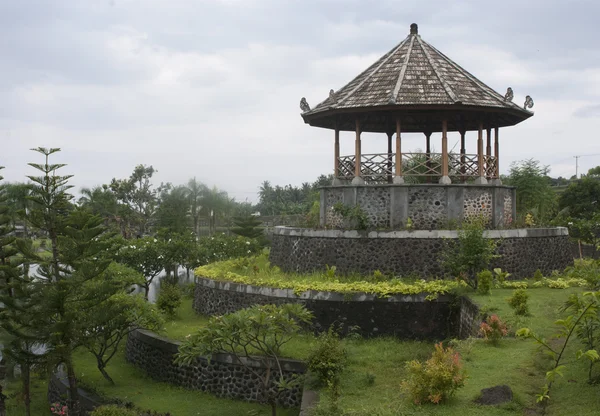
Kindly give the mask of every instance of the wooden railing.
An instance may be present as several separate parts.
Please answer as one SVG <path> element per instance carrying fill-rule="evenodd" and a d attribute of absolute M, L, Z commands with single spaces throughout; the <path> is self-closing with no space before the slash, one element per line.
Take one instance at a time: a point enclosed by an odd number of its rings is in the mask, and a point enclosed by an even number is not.
<path fill-rule="evenodd" d="M 409 178 L 433 178 L 442 176 L 442 153 L 410 153 L 402 153 L 402 176 Z M 379 154 L 361 154 L 361 176 L 367 183 L 391 183 L 395 173 L 395 154 L 383 153 Z M 478 154 L 463 154 L 449 153 L 448 158 L 448 165 L 449 175 L 454 182 L 463 182 L 471 178 L 479 177 Z M 338 170 L 336 174 L 337 178 L 345 180 L 352 180 L 355 175 L 356 159 L 354 155 L 338 157 Z M 483 175 L 489 179 L 497 178 L 496 171 L 497 161 L 496 157 L 483 155 Z"/>

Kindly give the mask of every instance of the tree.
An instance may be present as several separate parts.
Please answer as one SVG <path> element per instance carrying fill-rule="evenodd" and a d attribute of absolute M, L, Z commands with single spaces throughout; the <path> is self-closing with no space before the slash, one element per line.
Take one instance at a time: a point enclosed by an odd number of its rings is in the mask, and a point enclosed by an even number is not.
<path fill-rule="evenodd" d="M 169 183 L 161 189 L 161 192 L 158 207 L 156 211 L 156 228 L 163 231 L 163 234 L 170 235 L 186 233 L 189 229 L 190 221 L 190 207 L 188 189 L 183 186 L 172 187 Z"/>
<path fill-rule="evenodd" d="M 104 185 L 91 188 L 82 188 L 80 192 L 82 195 L 78 201 L 79 206 L 88 209 L 92 214 L 100 216 L 105 219 L 106 225 L 114 227 L 125 237 L 127 236 L 127 232 L 125 229 L 125 224 L 121 219 L 119 215 L 119 205 L 116 196 L 107 185 Z"/>
<path fill-rule="evenodd" d="M 202 198 L 205 193 L 207 189 L 206 185 L 205 185 L 198 181 L 197 181 L 195 177 L 188 181 L 187 188 L 187 195 L 189 199 L 190 205 L 190 214 L 192 218 L 193 222 L 193 230 L 196 240 L 199 238 L 199 220 L 201 212 L 202 206 Z"/>
<path fill-rule="evenodd" d="M 157 205 L 157 190 L 152 188 L 151 179 L 156 170 L 152 166 L 138 165 L 128 179 L 124 179 L 118 180 L 113 178 L 109 186 L 116 196 L 121 205 L 120 215 L 126 218 L 132 225 L 135 230 L 138 237 L 146 235 Z"/>
<path fill-rule="evenodd" d="M 5 201 L 8 208 L 7 214 L 10 216 L 13 227 L 19 225 L 23 225 L 23 232 L 25 237 L 28 237 L 29 233 L 28 226 L 29 225 L 24 214 L 26 214 L 31 205 L 29 198 L 30 190 L 29 184 L 16 182 L 17 183 L 8 183 L 4 185 L 5 189 L 6 201 Z"/>
<path fill-rule="evenodd" d="M 233 219 L 234 223 L 234 227 L 231 228 L 231 232 L 237 235 L 243 236 L 249 238 L 260 239 L 264 239 L 264 230 L 262 226 L 262 222 L 255 216 L 251 215 L 247 215 L 245 216 L 238 216 Z"/>
<path fill-rule="evenodd" d="M 202 200 L 203 206 L 202 211 L 209 219 L 209 234 L 213 235 L 216 231 L 216 222 L 217 218 L 222 217 L 229 212 L 232 206 L 232 200 L 224 190 L 220 190 L 215 186 L 211 189 L 206 189 L 203 195 Z"/>
<path fill-rule="evenodd" d="M 131 240 L 124 246 L 120 248 L 117 257 L 118 261 L 128 266 L 137 271 L 144 276 L 144 280 L 141 284 L 145 291 L 145 299 L 148 300 L 149 289 L 153 281 L 162 271 L 166 264 L 171 264 L 171 259 L 165 258 L 164 243 L 158 239 L 153 237 L 146 237 L 133 240 Z"/>
<path fill-rule="evenodd" d="M 560 196 L 559 201 L 559 205 L 560 209 L 568 209 L 569 215 L 575 218 L 590 218 L 600 212 L 600 180 L 591 176 L 587 176 L 576 182 L 572 182 Z"/>
<path fill-rule="evenodd" d="M 282 390 L 292 387 L 293 383 L 285 379 L 283 369 L 280 362 L 281 347 L 287 343 L 301 330 L 301 326 L 309 323 L 313 315 L 300 304 L 285 304 L 283 305 L 260 305 L 245 309 L 220 317 L 212 317 L 207 325 L 185 340 L 180 347 L 175 362 L 181 364 L 190 365 L 199 357 L 209 356 L 216 353 L 229 353 L 236 357 L 238 362 L 261 381 L 260 389 L 263 401 L 271 405 L 272 415 L 276 416 L 276 408 L 277 398 Z M 249 363 L 250 359 L 260 361 L 266 370 L 262 371 Z M 276 385 L 276 389 L 271 388 L 272 383 Z"/>
<path fill-rule="evenodd" d="M 102 219 L 83 209 L 73 209 L 69 202 L 72 197 L 67 191 L 72 187 L 67 183 L 71 175 L 59 176 L 55 173 L 65 164 L 49 164 L 49 157 L 61 149 L 38 148 L 33 150 L 43 155 L 46 159 L 44 164 L 29 164 L 41 172 L 41 176 L 27 176 L 32 181 L 31 194 L 32 207 L 29 217 L 32 225 L 48 235 L 50 240 L 49 255 L 41 255 L 30 246 L 27 241 L 18 240 L 17 245 L 25 261 L 38 264 L 38 276 L 29 283 L 32 288 L 29 299 L 34 306 L 34 317 L 30 320 L 38 337 L 46 346 L 44 357 L 51 364 L 62 364 L 66 367 L 69 386 L 69 414 L 76 416 L 80 416 L 79 397 L 72 354 L 82 336 L 81 330 L 76 324 L 79 313 L 113 295 L 115 287 L 111 284 L 99 285 L 93 294 L 81 290 L 86 284 L 102 275 L 110 263 L 115 245 L 111 235 L 107 234 Z"/>
<path fill-rule="evenodd" d="M 85 335 L 81 343 L 86 349 L 96 357 L 97 367 L 106 380 L 115 385 L 114 381 L 106 371 L 106 366 L 116 353 L 122 341 L 131 332 L 138 329 L 144 329 L 155 331 L 162 327 L 162 318 L 154 305 L 148 302 L 140 295 L 131 295 L 120 291 L 103 302 L 99 302 L 86 310 L 82 310 L 77 322 L 80 327 L 85 330 Z M 106 273 L 114 273 L 129 274 L 126 279 L 119 279 L 119 283 L 140 282 L 126 268 L 113 263 Z"/>
<path fill-rule="evenodd" d="M 510 167 L 509 176 L 504 179 L 506 184 L 517 188 L 516 210 L 519 214 L 524 215 L 529 213 L 535 216 L 538 223 L 544 223 L 550 219 L 556 207 L 556 195 L 552 189 L 550 179 L 547 175 L 549 171 L 548 166 L 541 166 L 539 161 L 530 159 L 518 162 L 513 162 Z"/>

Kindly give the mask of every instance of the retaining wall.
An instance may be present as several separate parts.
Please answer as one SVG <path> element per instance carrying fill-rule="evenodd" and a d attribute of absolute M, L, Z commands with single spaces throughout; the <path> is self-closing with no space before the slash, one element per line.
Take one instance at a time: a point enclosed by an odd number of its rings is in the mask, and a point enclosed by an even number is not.
<path fill-rule="evenodd" d="M 445 271 L 442 266 L 442 258 L 445 247 L 455 244 L 458 238 L 458 232 L 445 230 L 421 231 L 392 231 L 388 232 L 370 231 L 315 230 L 298 228 L 276 227 L 270 252 L 271 263 L 280 267 L 283 271 L 303 273 L 325 270 L 326 266 L 336 266 L 337 271 L 344 274 L 351 273 L 371 274 L 376 270 L 401 276 L 417 274 L 425 278 L 444 275 Z M 561 270 L 574 263 L 567 228 L 532 229 L 488 230 L 483 235 L 498 242 L 496 253 L 501 255 L 492 261 L 492 268 L 498 267 L 512 274 L 511 278 L 517 279 L 531 277 L 538 268 L 547 276 L 554 270 Z"/>
<path fill-rule="evenodd" d="M 350 207 L 359 206 L 367 216 L 369 227 L 393 229 L 403 228 L 409 217 L 416 229 L 423 229 L 427 230 L 448 228 L 450 222 L 459 222 L 481 216 L 486 219 L 490 228 L 506 226 L 512 223 L 516 216 L 515 208 L 516 192 L 514 187 L 489 184 L 482 185 L 472 184 L 381 184 L 379 185 L 349 185 L 325 187 L 321 188 L 320 204 L 321 208 L 320 223 L 322 227 L 337 228 L 354 228 L 347 225 L 345 219 L 334 211 L 335 204 L 340 203 Z"/>
<path fill-rule="evenodd" d="M 326 330 L 332 325 L 340 326 L 342 334 L 354 331 L 366 337 L 385 335 L 390 335 L 405 339 L 442 339 L 470 333 L 468 315 L 472 315 L 471 321 L 477 320 L 478 308 L 469 301 L 448 295 L 442 295 L 434 300 L 425 300 L 426 294 L 392 296 L 384 299 L 370 294 L 345 295 L 331 292 L 307 291 L 297 296 L 291 289 L 279 289 L 220 281 L 199 277 L 196 285 L 193 307 L 197 313 L 207 315 L 222 315 L 258 304 L 272 304 L 301 303 L 314 314 L 312 329 L 317 333 Z M 469 310 L 462 307 L 464 303 L 474 306 Z"/>
<path fill-rule="evenodd" d="M 204 391 L 219 397 L 224 397 L 249 401 L 262 401 L 259 378 L 244 366 L 233 356 L 229 354 L 215 354 L 210 361 L 203 358 L 198 358 L 195 364 L 180 366 L 173 362 L 175 356 L 181 343 L 158 335 L 152 332 L 143 330 L 136 330 L 129 335 L 126 345 L 126 360 L 144 371 L 153 379 L 190 389 Z M 300 407 L 302 396 L 302 386 L 298 385 L 291 390 L 282 393 L 279 398 L 278 405 L 286 407 Z M 307 370 L 304 362 L 285 359 L 280 361 L 283 368 L 284 377 L 289 380 L 295 375 L 302 374 Z M 266 366 L 259 360 L 250 360 L 246 363 L 260 374 L 266 372 Z M 271 389 L 277 389 L 272 383 Z"/>

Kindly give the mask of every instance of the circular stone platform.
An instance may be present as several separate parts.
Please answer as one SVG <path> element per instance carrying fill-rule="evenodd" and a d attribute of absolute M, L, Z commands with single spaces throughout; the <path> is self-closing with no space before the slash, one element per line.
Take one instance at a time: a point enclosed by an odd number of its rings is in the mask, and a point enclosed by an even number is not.
<path fill-rule="evenodd" d="M 302 273 L 323 270 L 328 266 L 336 266 L 337 271 L 344 274 L 353 272 L 370 274 L 377 270 L 399 276 L 418 275 L 425 278 L 444 275 L 441 264 L 442 251 L 447 244 L 451 244 L 458 239 L 458 232 L 446 230 L 420 231 L 370 231 L 314 230 L 301 228 L 275 227 L 270 254 L 270 262 L 286 272 L 298 272 Z M 511 273 L 511 278 L 517 279 L 531 277 L 538 268 L 547 276 L 554 270 L 562 270 L 573 263 L 568 237 L 568 230 L 563 227 L 552 228 L 497 230 L 490 230 L 483 232 L 485 237 L 498 240 L 497 252 L 500 256 L 492 261 L 492 268 L 498 267 Z"/>
<path fill-rule="evenodd" d="M 335 213 L 334 206 L 340 203 L 350 207 L 359 206 L 367 216 L 369 228 L 402 229 L 410 218 L 414 229 L 424 230 L 447 229 L 451 222 L 457 223 L 478 217 L 486 218 L 489 228 L 506 227 L 516 218 L 515 205 L 515 188 L 501 185 L 453 184 L 448 185 L 436 184 L 381 184 L 359 186 L 349 185 L 325 187 L 321 188 L 320 201 L 320 226 L 326 228 L 346 228 L 343 217 Z"/>

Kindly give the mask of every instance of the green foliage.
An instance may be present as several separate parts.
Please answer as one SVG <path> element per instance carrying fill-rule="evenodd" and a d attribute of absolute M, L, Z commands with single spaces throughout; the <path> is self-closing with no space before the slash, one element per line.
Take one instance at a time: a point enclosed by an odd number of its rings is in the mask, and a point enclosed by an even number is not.
<path fill-rule="evenodd" d="M 279 365 L 279 358 L 281 354 L 281 347 L 290 341 L 293 337 L 299 333 L 303 325 L 307 325 L 312 320 L 312 314 L 300 304 L 286 304 L 282 305 L 258 305 L 223 316 L 212 317 L 206 326 L 200 329 L 184 341 L 181 345 L 175 359 L 175 363 L 189 365 L 199 357 L 208 357 L 216 353 L 229 353 L 235 356 L 243 366 L 260 380 L 260 389 L 263 400 L 271 405 L 273 414 L 275 414 L 277 398 L 282 391 L 293 388 L 299 380 L 293 380 L 285 379 L 282 369 Z M 247 362 L 251 357 L 255 360 L 259 360 L 267 370 L 261 372 Z M 273 382 L 277 388 L 270 388 Z"/>
<path fill-rule="evenodd" d="M 483 270 L 477 274 L 477 291 L 482 294 L 491 294 L 491 290 L 493 281 L 493 275 L 491 271 L 487 270 Z"/>
<path fill-rule="evenodd" d="M 90 413 L 90 416 L 140 416 L 140 413 L 132 409 L 129 409 L 121 406 L 113 405 L 107 405 L 103 406 L 100 406 Z"/>
<path fill-rule="evenodd" d="M 590 213 L 587 218 L 568 218 L 564 221 L 569 229 L 569 235 L 573 238 L 575 238 L 592 245 L 597 248 L 600 248 L 600 207 L 598 207 L 599 211 L 598 212 Z"/>
<path fill-rule="evenodd" d="M 504 270 L 503 272 L 501 268 L 494 268 L 493 270 L 495 283 L 497 287 L 505 282 L 507 278 L 512 274 L 505 271 Z"/>
<path fill-rule="evenodd" d="M 435 345 L 435 349 L 431 357 L 425 363 L 414 360 L 407 363 L 406 368 L 409 377 L 401 384 L 402 389 L 410 398 L 416 404 L 422 404 L 428 402 L 438 404 L 452 396 L 459 388 L 463 387 L 466 377 L 465 373 L 463 369 L 459 354 L 449 347 L 446 348 L 440 343 Z"/>
<path fill-rule="evenodd" d="M 328 331 L 320 334 L 316 345 L 310 353 L 307 361 L 309 371 L 316 376 L 320 383 L 327 388 L 330 398 L 331 411 L 336 411 L 338 401 L 340 394 L 340 380 L 341 374 L 347 365 L 347 351 L 340 342 L 339 335 L 332 326 Z"/>
<path fill-rule="evenodd" d="M 534 273 L 533 278 L 535 282 L 539 282 L 543 280 L 544 278 L 543 274 L 540 269 L 537 269 Z"/>
<path fill-rule="evenodd" d="M 305 224 L 307 228 L 318 228 L 320 225 L 320 201 L 314 201 L 310 208 L 310 209 L 305 218 Z"/>
<path fill-rule="evenodd" d="M 590 289 L 595 290 L 600 290 L 600 260 L 588 259 L 576 259 L 573 266 L 568 267 L 565 271 L 566 278 L 573 279 L 584 280 Z"/>
<path fill-rule="evenodd" d="M 145 297 L 148 298 L 149 289 L 151 284 L 154 279 L 164 268 L 166 260 L 163 253 L 163 243 L 157 239 L 152 237 L 138 238 L 140 239 L 131 240 L 119 250 L 117 257 L 118 261 L 134 269 L 143 275 L 145 280 L 142 286 L 145 288 Z"/>
<path fill-rule="evenodd" d="M 564 192 L 560 195 L 559 202 L 560 209 L 568 209 L 569 215 L 574 218 L 583 219 L 590 219 L 595 215 L 600 214 L 600 180 L 595 177 L 585 177 L 578 181 L 572 182 Z"/>
<path fill-rule="evenodd" d="M 319 198 L 319 188 L 325 186 L 331 186 L 333 179 L 333 175 L 321 175 L 312 183 L 305 182 L 299 187 L 290 185 L 282 186 L 272 186 L 269 181 L 265 181 L 261 184 L 259 192 L 259 202 L 256 207 L 261 213 L 261 215 L 282 215 L 305 214 L 309 212 Z"/>
<path fill-rule="evenodd" d="M 261 244 L 256 240 L 238 236 L 228 236 L 221 233 L 213 236 L 200 238 L 198 242 L 198 259 L 199 265 L 203 265 L 236 257 L 244 257 L 254 255 L 258 253 L 262 250 Z"/>
<path fill-rule="evenodd" d="M 500 340 L 508 334 L 508 329 L 506 325 L 498 316 L 494 314 L 488 317 L 485 322 L 481 323 L 479 331 L 482 336 L 489 342 L 494 345 L 498 344 Z"/>
<path fill-rule="evenodd" d="M 508 185 L 517 187 L 516 211 L 524 216 L 535 212 L 538 223 L 545 224 L 552 217 L 557 205 L 556 194 L 552 189 L 550 179 L 547 175 L 549 171 L 548 167 L 540 165 L 540 162 L 532 159 L 528 159 L 520 162 L 512 162 L 509 173 L 504 182 Z"/>
<path fill-rule="evenodd" d="M 507 299 L 508 304 L 513 310 L 516 315 L 521 316 L 525 316 L 529 314 L 529 309 L 528 302 L 529 296 L 526 289 L 518 289 L 513 292 L 511 297 Z"/>
<path fill-rule="evenodd" d="M 178 285 L 165 282 L 161 286 L 160 291 L 158 297 L 156 301 L 156 305 L 160 311 L 164 313 L 170 317 L 174 317 L 178 308 L 182 302 L 182 294 L 181 290 Z"/>
<path fill-rule="evenodd" d="M 486 221 L 482 218 L 479 218 L 463 224 L 462 229 L 458 230 L 458 240 L 454 242 L 449 242 L 443 253 L 443 265 L 447 269 L 454 275 L 464 279 L 468 285 L 477 290 L 478 282 L 476 274 L 484 270 L 487 270 L 490 262 L 495 256 L 494 252 L 497 244 L 493 239 L 484 238 L 485 225 Z"/>
<path fill-rule="evenodd" d="M 231 228 L 231 232 L 237 235 L 251 239 L 260 239 L 264 237 L 264 230 L 262 226 L 262 222 L 255 216 L 251 215 L 240 216 L 234 217 L 233 221 L 235 226 Z"/>
<path fill-rule="evenodd" d="M 343 218 L 348 222 L 348 228 L 355 228 L 359 230 L 366 230 L 369 226 L 369 221 L 368 217 L 366 213 L 359 205 L 351 206 L 346 205 L 340 202 L 333 205 L 333 212 L 339 215 Z"/>
<path fill-rule="evenodd" d="M 345 282 L 343 276 L 337 276 L 332 266 L 329 272 L 319 272 L 312 274 L 287 274 L 269 264 L 267 254 L 245 259 L 235 259 L 214 263 L 195 269 L 196 276 L 239 283 L 287 289 L 292 289 L 297 295 L 309 290 L 326 291 L 349 294 L 354 293 L 369 293 L 384 297 L 401 294 L 406 295 L 413 295 L 427 293 L 432 297 L 452 291 L 466 285 L 462 282 L 443 280 L 417 280 L 413 282 L 405 282 L 400 279 L 394 278 L 380 282 L 369 282 L 362 276 L 348 276 Z"/>
<path fill-rule="evenodd" d="M 546 383 L 543 387 L 541 393 L 537 395 L 537 401 L 545 405 L 550 397 L 551 388 L 553 384 L 558 376 L 562 377 L 566 366 L 562 364 L 567 347 L 574 334 L 576 334 L 581 331 L 581 327 L 589 319 L 596 319 L 598 312 L 598 292 L 585 294 L 589 297 L 589 300 L 584 302 L 572 302 L 572 307 L 568 303 L 566 309 L 571 309 L 575 312 L 565 318 L 555 321 L 558 331 L 553 338 L 563 338 L 564 342 L 558 346 L 549 342 L 543 337 L 528 328 L 522 328 L 517 331 L 516 335 L 521 337 L 534 339 L 552 360 L 552 369 L 546 373 Z M 585 357 L 593 361 L 598 360 L 598 353 L 594 350 L 590 350 L 585 352 L 581 351 L 577 352 L 577 358 Z"/>

